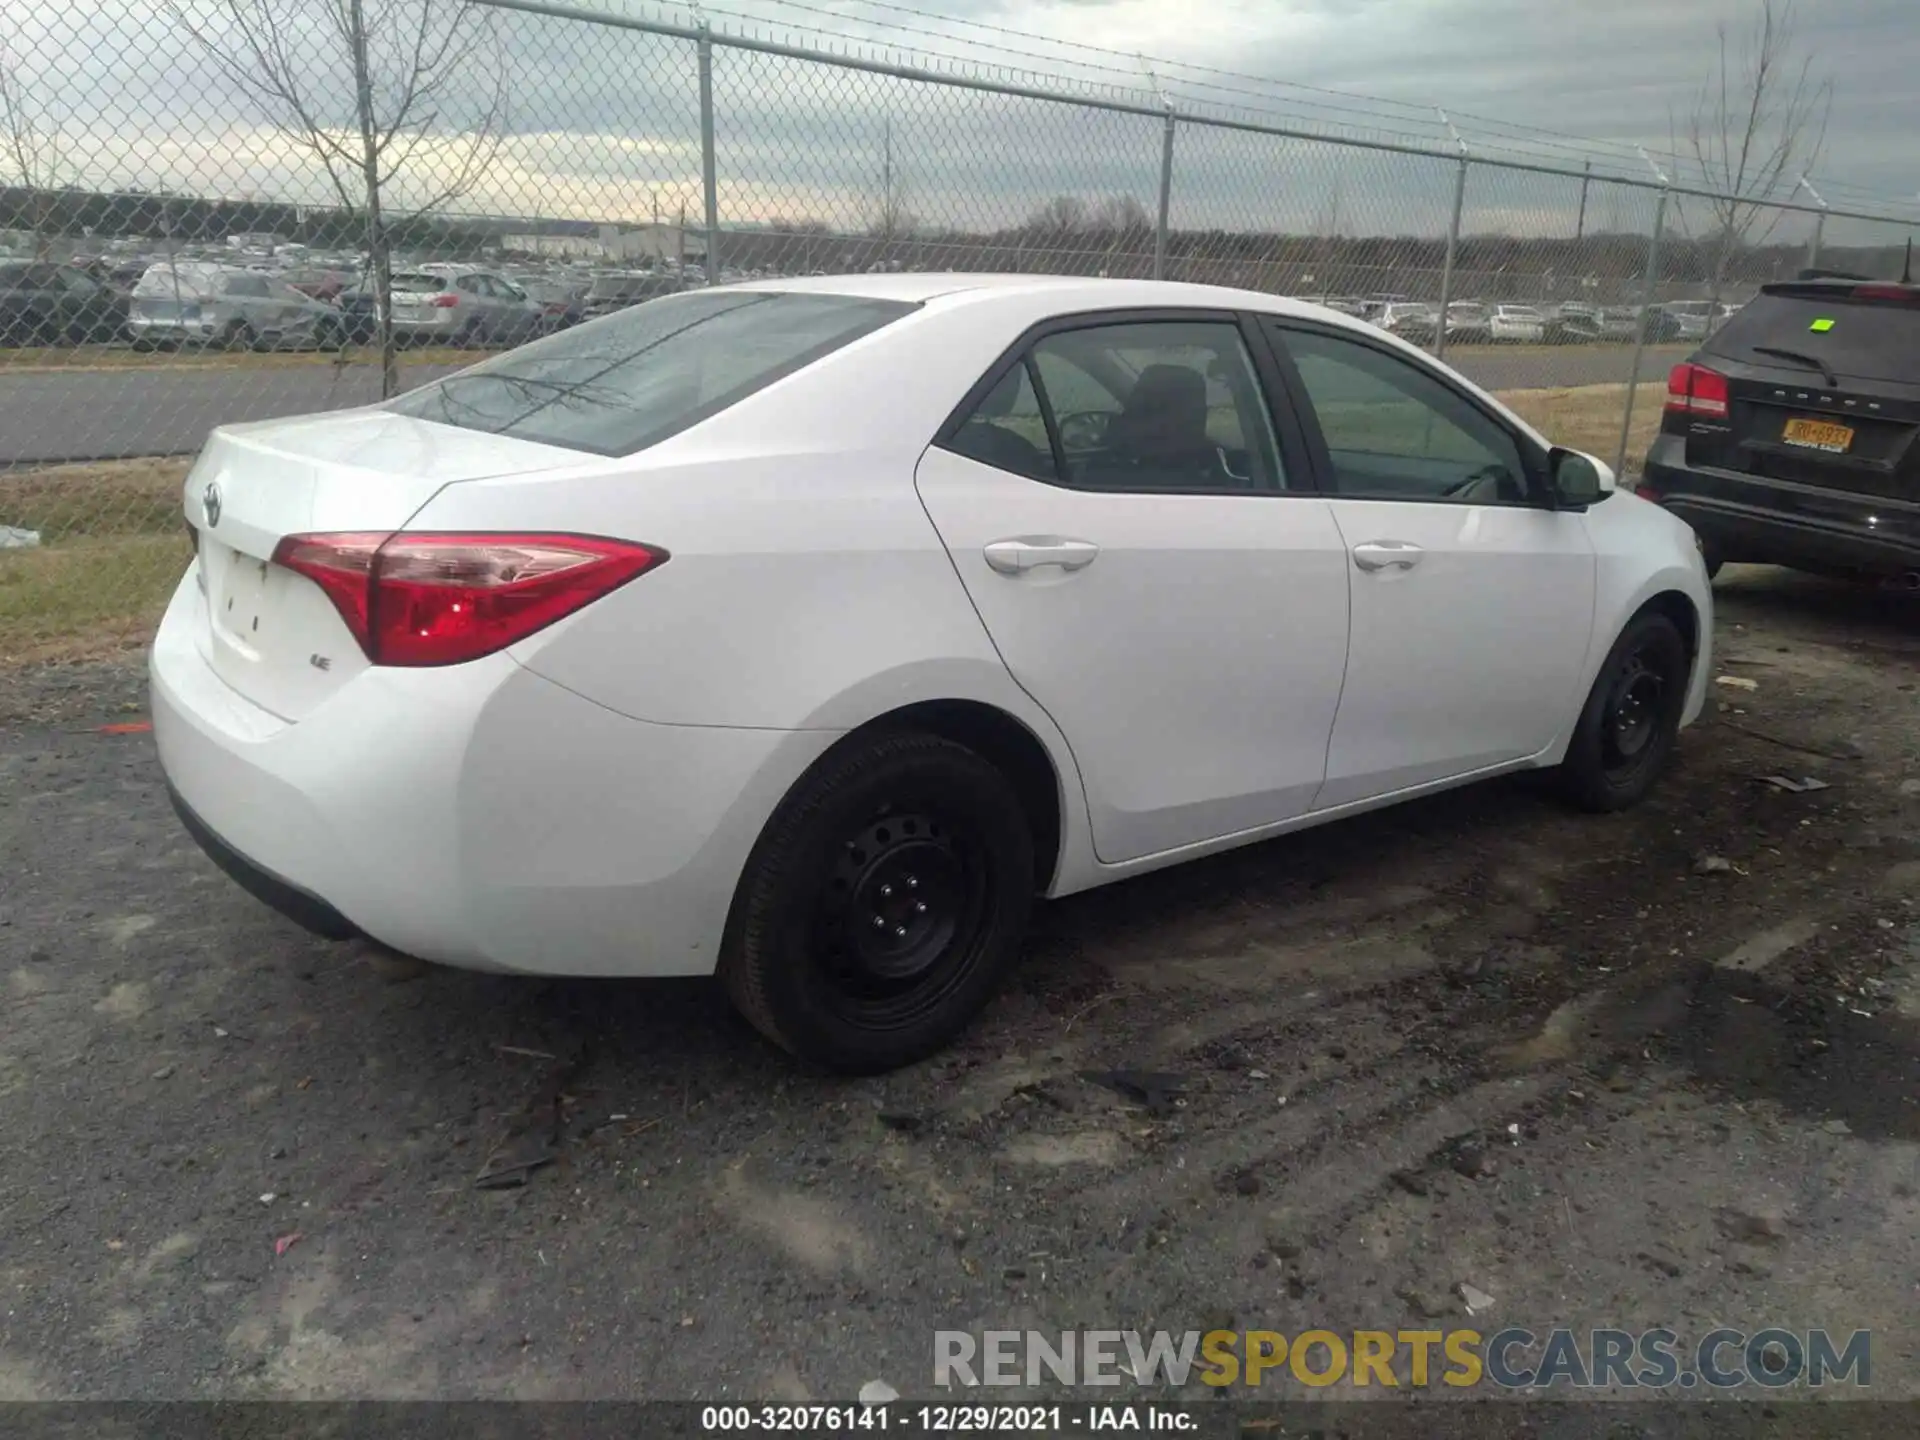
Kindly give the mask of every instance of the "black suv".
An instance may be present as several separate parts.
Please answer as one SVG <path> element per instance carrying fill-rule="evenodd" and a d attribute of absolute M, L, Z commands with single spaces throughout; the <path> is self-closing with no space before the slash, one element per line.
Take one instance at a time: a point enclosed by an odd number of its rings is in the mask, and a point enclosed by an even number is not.
<path fill-rule="evenodd" d="M 1805 570 L 1871 578 L 1897 577 L 1920 588 L 1920 284 L 1823 277 L 1768 284 L 1671 372 L 1661 430 L 1649 452 L 1639 492 L 1683 517 L 1699 534 L 1711 571 L 1727 561 L 1781 564 Z"/>

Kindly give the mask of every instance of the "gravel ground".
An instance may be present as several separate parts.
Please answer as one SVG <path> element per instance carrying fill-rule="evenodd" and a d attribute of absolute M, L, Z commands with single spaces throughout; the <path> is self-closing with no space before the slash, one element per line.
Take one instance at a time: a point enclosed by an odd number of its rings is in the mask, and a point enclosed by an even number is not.
<path fill-rule="evenodd" d="M 188 843 L 165 804 L 149 737 L 139 729 L 138 673 L 117 665 L 10 675 L 0 743 L 0 1288 L 0 1397 L 615 1397 L 849 1399 L 869 1379 L 929 1394 L 934 1328 L 1551 1326 L 1872 1328 L 1875 1395 L 1918 1396 L 1920 1083 L 1920 626 L 1855 590 L 1757 569 L 1722 577 L 1721 670 L 1756 687 L 1724 687 L 1652 802 L 1619 818 L 1571 815 L 1526 783 L 1489 784 L 1046 906 L 1016 982 L 956 1051 L 906 1073 L 857 1083 L 804 1074 L 730 1018 L 707 984 L 544 982 L 456 973 L 304 937 L 234 888 Z M 1179 1077 L 1147 1101 L 1085 1077 L 1114 1068 Z M 508 1189 L 476 1185 L 477 1175 L 552 1155 Z M 1819 777 L 1831 788 L 1789 794 L 1755 776 Z M 1460 1282 L 1492 1299 L 1468 1322 Z"/>

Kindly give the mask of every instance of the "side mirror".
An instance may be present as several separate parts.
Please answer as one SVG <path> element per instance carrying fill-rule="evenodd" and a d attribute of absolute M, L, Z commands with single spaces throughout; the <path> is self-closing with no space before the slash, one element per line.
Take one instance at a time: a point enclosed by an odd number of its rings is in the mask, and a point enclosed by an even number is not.
<path fill-rule="evenodd" d="M 1582 510 L 1598 502 L 1615 489 L 1616 481 L 1611 468 L 1594 457 L 1579 451 L 1556 447 L 1550 457 L 1550 486 L 1555 505 L 1560 508 Z"/>

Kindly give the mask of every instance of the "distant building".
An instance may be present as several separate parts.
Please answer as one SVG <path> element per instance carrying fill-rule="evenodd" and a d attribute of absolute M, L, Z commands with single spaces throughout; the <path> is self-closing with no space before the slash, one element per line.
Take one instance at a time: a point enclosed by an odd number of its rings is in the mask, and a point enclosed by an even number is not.
<path fill-rule="evenodd" d="M 600 226 L 596 234 L 509 234 L 501 237 L 500 248 L 505 251 L 544 258 L 634 264 L 652 264 L 684 258 L 691 263 L 705 259 L 705 233 L 668 224 L 648 224 L 634 227 Z"/>

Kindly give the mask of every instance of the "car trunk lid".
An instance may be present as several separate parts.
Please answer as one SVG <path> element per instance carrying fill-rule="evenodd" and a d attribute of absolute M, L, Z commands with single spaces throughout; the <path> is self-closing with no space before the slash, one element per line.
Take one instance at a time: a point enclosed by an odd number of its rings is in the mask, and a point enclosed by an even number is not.
<path fill-rule="evenodd" d="M 185 484 L 185 515 L 195 531 L 207 620 L 196 640 L 212 668 L 243 697 L 286 720 L 300 719 L 369 663 L 332 602 L 315 582 L 271 562 L 281 540 L 291 534 L 398 531 L 442 486 L 465 480 L 546 470 L 579 463 L 581 456 L 570 450 L 445 426 L 377 409 L 226 427 L 213 433 Z"/>

